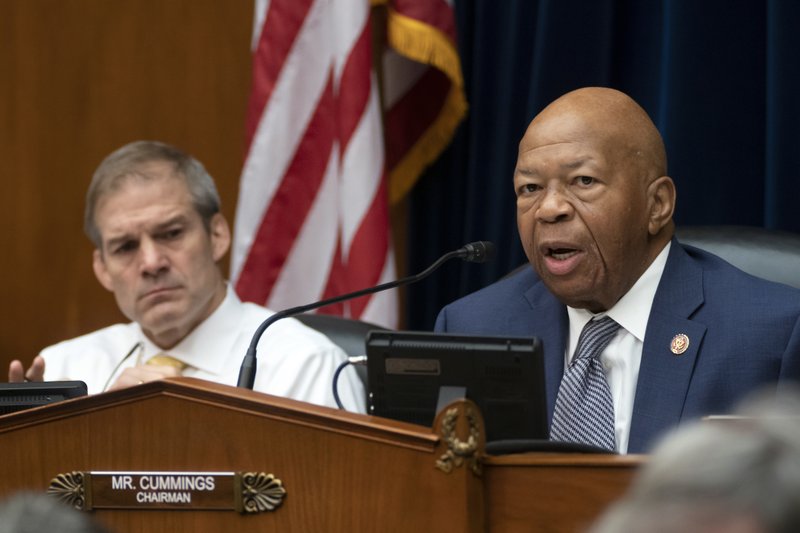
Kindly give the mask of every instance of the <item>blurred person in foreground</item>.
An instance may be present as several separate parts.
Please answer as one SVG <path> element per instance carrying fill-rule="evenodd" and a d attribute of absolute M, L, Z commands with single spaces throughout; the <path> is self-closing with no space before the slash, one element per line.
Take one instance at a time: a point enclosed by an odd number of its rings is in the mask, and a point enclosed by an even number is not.
<path fill-rule="evenodd" d="M 60 502 L 50 495 L 27 492 L 21 492 L 12 496 L 0 504 L 0 533 L 107 533 L 108 530 L 100 526 L 88 515 L 72 508 Z"/>
<path fill-rule="evenodd" d="M 696 422 L 682 427 L 667 436 L 656 448 L 624 497 L 609 509 L 594 526 L 590 533 L 790 533 L 800 531 L 800 396 L 785 393 L 774 399 L 765 397 L 751 403 L 741 411 L 742 418 Z"/>

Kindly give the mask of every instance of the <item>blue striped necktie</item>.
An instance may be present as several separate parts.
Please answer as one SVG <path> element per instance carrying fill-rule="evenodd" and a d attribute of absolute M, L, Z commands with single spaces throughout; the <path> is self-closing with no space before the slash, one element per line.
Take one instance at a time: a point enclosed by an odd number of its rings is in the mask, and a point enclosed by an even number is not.
<path fill-rule="evenodd" d="M 563 377 L 556 400 L 551 428 L 550 438 L 554 441 L 584 443 L 615 451 L 615 424 L 613 400 L 599 357 L 616 333 L 620 326 L 612 319 L 606 316 L 598 320 L 592 320 L 584 326 L 579 339 L 577 353 Z"/>

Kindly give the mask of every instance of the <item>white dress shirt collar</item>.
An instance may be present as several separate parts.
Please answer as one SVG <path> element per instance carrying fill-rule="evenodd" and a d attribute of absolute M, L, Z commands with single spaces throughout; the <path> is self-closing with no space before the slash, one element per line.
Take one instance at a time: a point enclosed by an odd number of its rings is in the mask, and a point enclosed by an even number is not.
<path fill-rule="evenodd" d="M 228 362 L 226 357 L 221 357 L 220 354 L 230 354 L 232 350 L 232 343 L 235 339 L 226 333 L 237 328 L 243 312 L 242 303 L 228 283 L 225 298 L 206 320 L 201 323 L 175 346 L 168 350 L 161 349 L 143 334 L 140 326 L 135 324 L 144 345 L 139 363 L 143 363 L 156 354 L 162 352 L 183 362 L 190 366 L 209 373 L 217 375 L 222 374 Z"/>
<path fill-rule="evenodd" d="M 654 297 L 664 270 L 671 245 L 670 241 L 631 288 L 612 308 L 604 312 L 595 314 L 585 309 L 567 307 L 570 327 L 567 362 L 571 361 L 577 347 L 578 339 L 583 328 L 592 318 L 606 315 L 612 318 L 625 330 L 635 337 L 639 342 L 643 343 Z"/>

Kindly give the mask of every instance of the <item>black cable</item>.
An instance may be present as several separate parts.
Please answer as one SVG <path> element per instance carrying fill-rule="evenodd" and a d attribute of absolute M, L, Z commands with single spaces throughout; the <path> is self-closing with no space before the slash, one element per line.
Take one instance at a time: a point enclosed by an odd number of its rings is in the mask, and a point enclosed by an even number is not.
<path fill-rule="evenodd" d="M 341 363 L 337 368 L 333 376 L 332 383 L 332 389 L 335 402 L 337 406 L 340 410 L 345 410 L 338 393 L 338 380 L 341 373 L 347 366 L 351 364 L 349 359 Z"/>
<path fill-rule="evenodd" d="M 349 365 L 359 365 L 363 366 L 367 364 L 367 355 L 361 355 L 359 356 L 349 356 L 346 361 L 342 362 L 337 368 L 332 379 L 332 386 L 334 399 L 339 409 L 346 410 L 341 401 L 338 392 L 338 379 L 341 372 Z"/>
<path fill-rule="evenodd" d="M 109 385 L 111 380 L 118 371 L 123 363 L 130 358 L 137 349 L 143 349 L 144 345 L 142 341 L 137 341 L 129 351 L 117 364 L 112 371 L 105 383 L 101 391 L 101 392 L 105 392 Z"/>

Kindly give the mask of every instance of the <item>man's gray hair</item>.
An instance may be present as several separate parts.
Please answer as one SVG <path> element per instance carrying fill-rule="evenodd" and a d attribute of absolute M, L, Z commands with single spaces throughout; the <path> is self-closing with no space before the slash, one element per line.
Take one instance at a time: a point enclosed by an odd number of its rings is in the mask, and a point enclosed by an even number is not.
<path fill-rule="evenodd" d="M 155 162 L 165 162 L 173 164 L 175 176 L 183 179 L 191 195 L 193 205 L 201 217 L 206 228 L 210 228 L 211 218 L 220 211 L 221 201 L 213 179 L 201 163 L 190 155 L 175 147 L 158 141 L 135 141 L 120 148 L 108 155 L 96 169 L 87 193 L 84 220 L 84 231 L 98 249 L 102 251 L 102 240 L 95 218 L 97 204 L 102 196 L 119 188 L 123 181 L 132 177 L 145 180 L 154 178 L 146 173 L 145 165 Z"/>
<path fill-rule="evenodd" d="M 700 422 L 683 427 L 667 437 L 655 450 L 624 498 L 609 510 L 591 533 L 619 533 L 645 531 L 659 533 L 695 533 L 711 531 L 753 531 L 778 533 L 800 531 L 800 401 L 796 395 L 787 393 L 771 399 L 760 398 L 740 413 L 741 419 Z"/>

